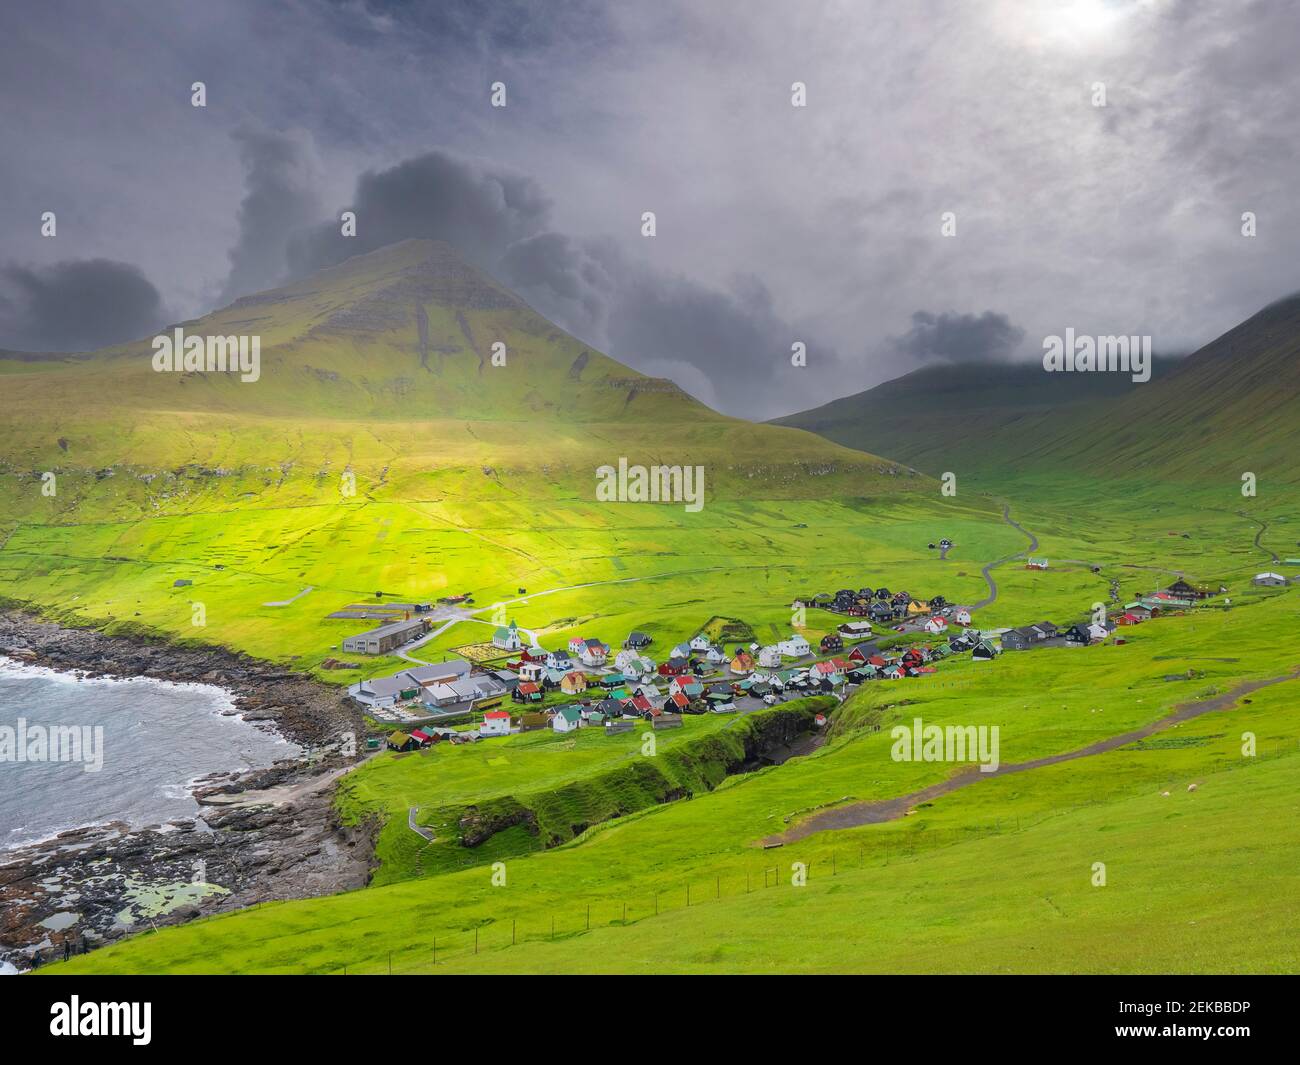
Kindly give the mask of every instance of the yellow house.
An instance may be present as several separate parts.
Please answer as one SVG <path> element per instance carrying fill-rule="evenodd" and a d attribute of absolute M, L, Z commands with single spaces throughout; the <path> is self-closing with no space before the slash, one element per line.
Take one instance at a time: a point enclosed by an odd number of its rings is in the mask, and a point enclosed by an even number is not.
<path fill-rule="evenodd" d="M 916 599 L 911 599 L 908 604 L 907 609 L 907 615 L 912 616 L 927 614 L 931 611 L 928 602 Z"/>
<path fill-rule="evenodd" d="M 588 686 L 586 674 L 577 670 L 566 673 L 562 678 L 560 686 L 562 691 L 567 694 L 575 694 L 585 691 Z"/>

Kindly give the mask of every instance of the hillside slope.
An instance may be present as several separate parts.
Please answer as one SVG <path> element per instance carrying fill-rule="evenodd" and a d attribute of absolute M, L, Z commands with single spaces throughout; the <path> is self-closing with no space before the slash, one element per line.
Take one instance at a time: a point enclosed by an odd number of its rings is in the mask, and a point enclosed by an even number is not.
<path fill-rule="evenodd" d="M 861 493 L 897 484 L 907 472 L 800 432 L 755 425 L 715 413 L 666 380 L 648 378 L 575 340 L 442 243 L 411 240 L 355 258 L 283 288 L 242 299 L 197 321 L 178 324 L 187 336 L 259 335 L 261 375 L 253 382 L 228 372 L 154 372 L 150 339 L 83 356 L 0 354 L 7 403 L 0 419 L 0 470 L 9 514 L 74 517 L 170 512 L 255 496 L 297 503 L 337 498 L 340 473 L 351 469 L 360 493 L 379 498 L 403 486 L 423 497 L 516 494 L 592 498 L 595 466 L 619 462 L 705 465 L 710 493 L 751 495 L 756 487 L 790 497 Z M 42 500 L 38 473 L 55 472 L 59 495 Z M 493 365 L 493 345 L 504 344 L 504 365 Z"/>
<path fill-rule="evenodd" d="M 974 558 L 1006 553 L 1019 538 L 987 501 L 944 501 L 935 482 L 906 467 L 797 431 L 718 415 L 667 381 L 642 375 L 564 333 L 443 243 L 407 240 L 180 325 L 186 336 L 260 336 L 260 374 L 246 383 L 227 371 L 155 372 L 151 339 L 84 355 L 0 354 L 0 598 L 98 626 L 199 639 L 312 668 L 339 653 L 340 638 L 368 626 L 328 616 L 379 591 L 402 602 L 473 591 L 483 616 L 447 627 L 422 653 L 438 654 L 484 637 L 494 600 L 505 600 L 540 640 L 587 634 L 596 618 L 607 641 L 648 625 L 668 642 L 692 636 L 712 615 L 742 616 L 770 633 L 789 625 L 790 598 L 807 585 L 845 587 L 874 556 L 893 559 L 895 580 L 933 586 L 941 575 L 926 544 L 940 535 L 959 535 Z M 626 464 L 702 467 L 703 507 L 600 500 L 596 470 Z M 975 569 L 944 584 L 949 594 L 979 595 L 984 584 Z M 390 657 L 363 663 L 367 675 L 395 669 Z M 351 670 L 327 674 L 336 683 L 357 679 Z M 504 366 L 491 356 L 504 343 Z"/>
<path fill-rule="evenodd" d="M 1157 363 L 1150 382 L 1135 384 L 1124 374 L 1047 374 L 1037 364 L 928 367 L 854 396 L 776 420 L 776 424 L 806 428 L 841 443 L 869 451 L 881 449 L 932 474 L 960 469 L 989 481 L 1070 471 L 1078 476 L 1204 483 L 1208 478 L 1237 484 L 1244 470 L 1275 483 L 1294 484 L 1300 476 L 1290 458 L 1300 431 L 1300 295 L 1273 304 L 1183 360 Z"/>

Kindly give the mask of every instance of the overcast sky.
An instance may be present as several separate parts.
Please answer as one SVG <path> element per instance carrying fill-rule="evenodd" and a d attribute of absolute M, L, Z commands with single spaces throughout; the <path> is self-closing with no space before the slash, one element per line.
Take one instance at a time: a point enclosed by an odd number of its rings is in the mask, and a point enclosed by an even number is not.
<path fill-rule="evenodd" d="M 724 412 L 764 418 L 851 393 L 937 359 L 1039 358 L 1047 333 L 1152 334 L 1157 351 L 1191 350 L 1300 284 L 1297 145 L 1300 141 L 1300 4 L 1185 0 L 888 0 L 882 3 L 757 0 L 334 2 L 10 1 L 0 12 L 0 348 L 83 349 L 141 336 L 352 253 L 410 236 L 446 238 L 572 333 L 642 371 L 669 377 Z M 358 237 L 344 248 L 335 235 L 340 210 L 358 210 Z M 41 237 L 43 211 L 57 212 L 57 237 Z M 191 107 L 192 82 L 206 82 L 207 108 Z M 794 341 L 807 343 L 808 366 L 789 365 Z M 490 85 L 505 83 L 507 107 L 490 106 Z M 792 83 L 807 83 L 807 107 L 792 107 Z M 657 236 L 641 236 L 642 212 L 656 212 Z M 1242 236 L 1244 211 L 1256 213 L 1257 236 Z M 943 212 L 956 213 L 956 236 L 942 235 Z"/>

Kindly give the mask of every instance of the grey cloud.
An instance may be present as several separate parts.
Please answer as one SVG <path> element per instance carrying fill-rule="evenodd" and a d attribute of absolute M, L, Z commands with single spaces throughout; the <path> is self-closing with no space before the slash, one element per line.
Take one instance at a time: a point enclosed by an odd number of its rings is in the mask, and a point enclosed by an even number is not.
<path fill-rule="evenodd" d="M 246 126 L 233 133 L 245 171 L 245 194 L 239 206 L 239 233 L 237 243 L 230 252 L 230 271 L 217 302 L 225 304 L 240 296 L 269 288 L 283 280 L 288 269 L 286 245 L 293 234 L 315 223 L 324 212 L 318 196 L 322 173 L 310 134 L 300 129 L 283 132 Z"/>
<path fill-rule="evenodd" d="M 294 273 L 299 275 L 337 263 L 350 256 L 412 238 L 439 239 L 454 245 L 476 265 L 491 269 L 513 242 L 540 232 L 545 226 L 551 204 L 533 179 L 500 167 L 490 167 L 440 151 L 432 151 L 379 171 L 369 171 L 360 176 L 352 203 L 345 206 L 357 213 L 357 237 L 343 238 L 336 220 L 321 225 L 290 243 L 289 256 Z"/>
<path fill-rule="evenodd" d="M 980 315 L 918 311 L 912 315 L 912 326 L 904 336 L 891 338 L 890 345 L 896 353 L 916 362 L 967 362 L 1004 361 L 1012 358 L 1024 336 L 1024 330 L 1014 325 L 1005 314 L 987 311 Z"/>
<path fill-rule="evenodd" d="M 0 269 L 0 346 L 23 350 L 46 351 L 82 351 L 133 340 L 151 333 L 164 319 L 159 291 L 135 265 L 105 259 L 62 261 L 47 266 L 31 267 L 11 264 Z"/>
<path fill-rule="evenodd" d="M 839 362 L 833 351 L 799 332 L 776 312 L 769 289 L 756 277 L 736 276 L 723 289 L 648 266 L 608 239 L 579 238 L 547 228 L 551 202 L 537 181 L 505 168 L 436 150 L 360 177 L 351 207 L 357 212 L 357 237 L 342 238 L 334 221 L 320 225 L 293 240 L 288 254 L 296 276 L 337 262 L 346 257 L 410 238 L 442 239 L 516 291 L 538 311 L 578 337 L 643 372 L 672 377 L 690 391 L 732 413 L 768 413 L 788 403 L 792 385 L 798 394 L 814 371 L 790 366 L 791 343 L 800 339 L 819 350 L 823 370 Z"/>

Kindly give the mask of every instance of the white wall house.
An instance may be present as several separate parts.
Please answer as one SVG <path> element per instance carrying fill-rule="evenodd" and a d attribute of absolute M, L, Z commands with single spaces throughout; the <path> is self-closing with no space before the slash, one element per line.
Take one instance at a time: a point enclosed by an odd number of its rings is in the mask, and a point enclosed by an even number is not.
<path fill-rule="evenodd" d="M 689 646 L 692 650 L 701 652 L 706 651 L 710 648 L 711 644 L 707 637 L 702 634 L 698 634 L 690 640 Z"/>
<path fill-rule="evenodd" d="M 758 654 L 758 663 L 761 667 L 768 668 L 779 668 L 782 661 L 782 654 L 779 648 L 774 645 L 761 647 Z"/>
<path fill-rule="evenodd" d="M 777 649 L 782 656 L 793 658 L 799 658 L 811 654 L 811 647 L 802 635 L 794 634 L 777 644 Z"/>
<path fill-rule="evenodd" d="M 480 736 L 497 736 L 508 735 L 510 731 L 510 714 L 505 711 L 488 711 L 485 715 L 479 730 Z"/>
<path fill-rule="evenodd" d="M 568 706 L 558 708 L 552 717 L 551 724 L 554 731 L 563 733 L 577 730 L 580 726 L 581 720 L 581 711 L 575 707 Z"/>

